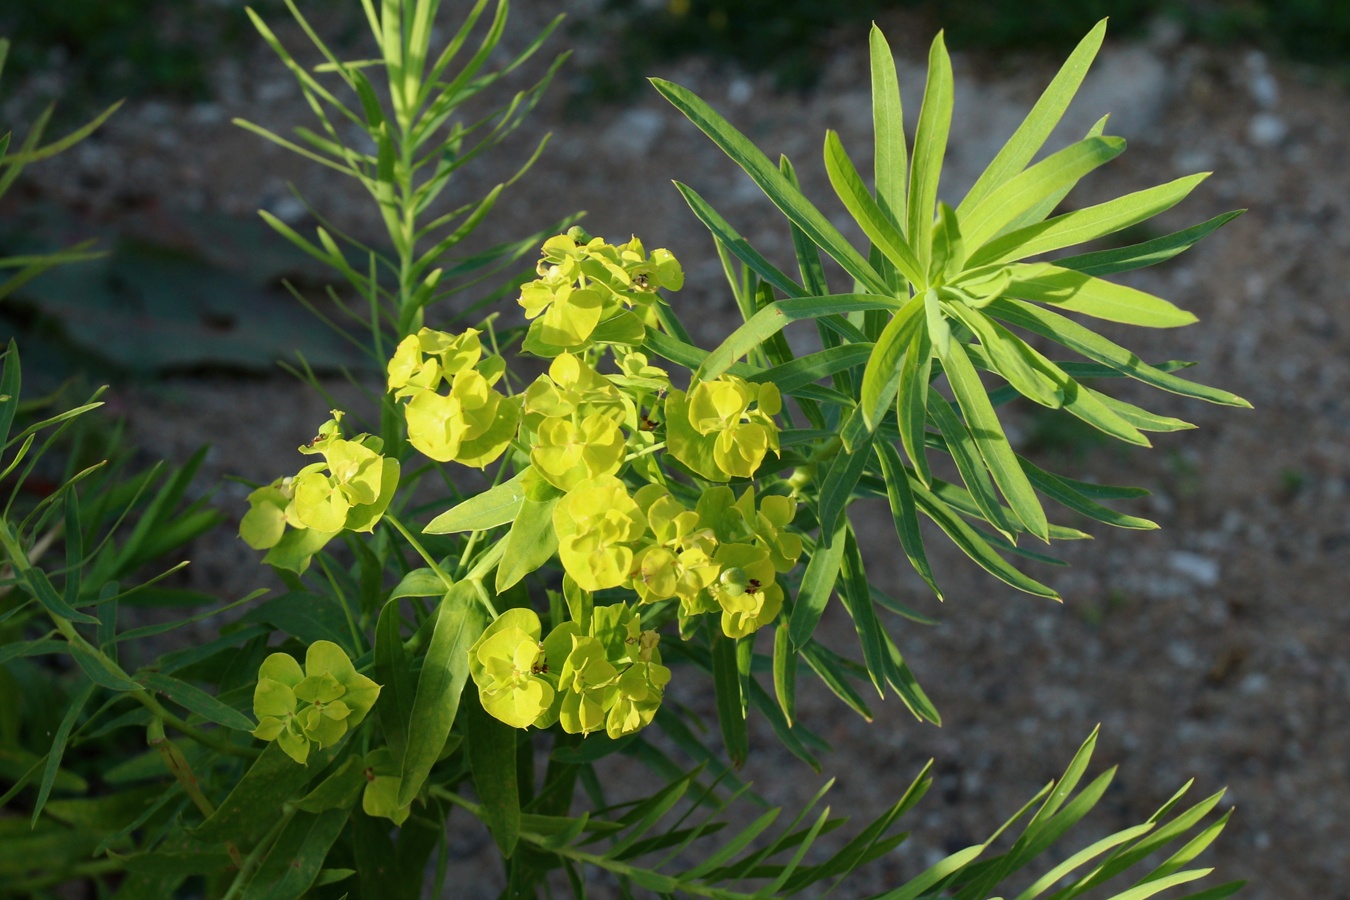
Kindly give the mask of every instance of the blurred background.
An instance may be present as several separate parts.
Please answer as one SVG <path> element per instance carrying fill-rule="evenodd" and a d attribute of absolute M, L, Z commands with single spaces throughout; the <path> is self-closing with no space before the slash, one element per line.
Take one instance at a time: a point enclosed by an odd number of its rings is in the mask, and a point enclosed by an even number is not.
<path fill-rule="evenodd" d="M 560 51 L 575 53 L 515 146 L 466 175 L 460 198 L 476 197 L 511 175 L 547 131 L 554 137 L 535 168 L 505 194 L 478 237 L 481 246 L 512 239 L 583 208 L 591 233 L 670 248 L 686 265 L 688 287 L 673 299 L 703 346 L 714 347 L 736 320 L 710 240 L 668 181 L 689 181 L 770 259 L 787 266 L 792 246 L 782 219 L 727 159 L 644 85 L 655 74 L 694 89 L 768 152 L 790 155 L 809 195 L 843 226 L 818 158 L 825 128 L 837 129 L 864 171 L 872 156 L 865 30 L 876 19 L 895 47 L 910 128 L 919 109 L 927 44 L 941 27 L 955 56 L 956 116 L 941 197 L 955 201 L 1019 121 L 1074 43 L 1103 15 L 1112 17 L 1107 44 L 1065 123 L 1060 147 L 1105 113 L 1132 149 L 1065 201 L 1072 209 L 1200 170 L 1215 174 L 1158 224 L 1160 235 L 1236 207 L 1249 212 L 1183 257 L 1130 281 L 1198 313 L 1200 325 L 1163 334 L 1110 333 L 1148 358 L 1196 360 L 1195 377 L 1248 397 L 1256 411 L 1229 410 L 1145 394 L 1146 407 L 1195 422 L 1200 430 L 1159 436 L 1153 451 L 1127 452 L 1032 408 L 1009 409 L 1018 450 L 1078 475 L 1152 490 L 1133 510 L 1161 522 L 1163 531 L 1106 533 L 1065 551 L 1072 568 L 1034 573 L 1065 595 L 1063 606 L 1015 594 L 934 539 L 935 567 L 949 599 L 941 606 L 899 562 L 885 509 L 859 509 L 877 582 L 942 624 L 893 623 L 901 650 L 945 717 L 942 729 L 918 725 L 896 701 L 876 703 L 870 725 L 821 692 L 798 700 L 804 720 L 835 745 L 833 809 L 875 815 L 932 756 L 939 777 L 906 844 L 859 888 L 874 890 L 981 836 L 1062 767 L 1096 723 L 1103 726 L 1096 766 L 1121 765 L 1101 829 L 1144 818 L 1189 777 L 1202 796 L 1227 786 L 1238 813 L 1209 858 L 1225 878 L 1252 877 L 1251 898 L 1350 897 L 1350 672 L 1349 647 L 1350 481 L 1350 178 L 1344 158 L 1350 143 L 1350 5 L 1342 0 L 587 0 L 565 4 L 517 0 L 504 49 L 519 50 L 561 9 L 569 19 L 518 88 Z M 121 416 L 142 456 L 180 460 L 210 443 L 199 492 L 228 474 L 261 483 L 295 467 L 294 451 L 331 406 L 275 365 L 301 351 L 340 403 L 380 380 L 281 287 L 283 279 L 321 305 L 327 274 L 263 227 L 254 213 L 264 208 L 303 232 L 322 215 L 362 239 L 378 240 L 379 222 L 359 191 L 231 124 L 238 115 L 283 133 L 311 117 L 287 72 L 256 36 L 236 0 L 11 0 L 0 7 L 0 33 L 15 43 L 0 86 L 0 129 L 19 132 L 58 99 L 53 133 L 65 132 L 120 97 L 128 102 L 89 142 L 30 169 L 0 207 L 0 254 L 50 249 L 95 236 L 108 257 L 47 275 L 0 304 L 0 338 L 20 336 L 27 391 L 110 382 L 109 421 Z M 223 527 L 195 548 L 187 586 L 235 597 L 268 580 L 256 556 Z M 820 782 L 755 728 L 751 776 L 772 800 L 800 804 Z M 460 897 L 494 897 L 500 886 L 487 836 L 465 831 L 452 848 Z M 326 37 L 360 55 L 366 34 L 357 2 L 301 2 Z M 254 5 L 293 50 L 305 46 L 279 1 Z M 237 522 L 247 487 L 227 482 L 211 501 Z M 857 656 L 850 622 L 826 614 L 829 644 Z M 445 34 L 462 4 L 444 4 Z"/>

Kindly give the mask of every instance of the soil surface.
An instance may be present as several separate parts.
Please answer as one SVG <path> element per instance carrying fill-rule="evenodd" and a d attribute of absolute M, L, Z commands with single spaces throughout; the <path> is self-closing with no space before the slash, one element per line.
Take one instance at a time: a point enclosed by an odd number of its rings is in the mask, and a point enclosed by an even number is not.
<path fill-rule="evenodd" d="M 865 821 L 891 803 L 931 757 L 938 783 L 907 823 L 914 837 L 835 896 L 860 896 L 889 887 L 942 855 L 981 839 L 1067 763 L 1080 743 L 1101 724 L 1093 774 L 1119 765 L 1118 777 L 1091 822 L 1094 836 L 1142 821 L 1189 778 L 1194 800 L 1224 788 L 1236 815 L 1205 859 L 1224 880 L 1249 877 L 1251 899 L 1350 898 L 1350 616 L 1345 575 L 1350 553 L 1350 307 L 1343 295 L 1350 278 L 1350 102 L 1342 89 L 1244 50 L 1188 46 L 1161 26 L 1145 44 L 1108 43 L 1065 126 L 1064 141 L 1082 134 L 1104 112 L 1132 147 L 1069 197 L 1076 207 L 1202 170 L 1215 173 L 1159 226 L 1168 232 L 1236 207 L 1249 211 L 1181 258 L 1125 279 L 1197 313 L 1201 324 L 1175 331 L 1110 330 L 1147 360 L 1193 359 L 1192 378 L 1242 394 L 1256 409 L 1234 410 L 1123 386 L 1119 395 L 1195 423 L 1199 430 L 1158 436 L 1153 450 L 1125 452 L 1015 410 L 1009 427 L 1031 457 L 1076 477 L 1147 487 L 1153 494 L 1128 509 L 1162 524 L 1154 533 L 1092 528 L 1096 540 L 1059 548 L 1072 567 L 1032 572 L 1062 592 L 1063 605 L 1022 595 L 981 573 L 936 532 L 927 545 L 947 600 L 940 605 L 904 563 L 885 507 L 861 504 L 853 510 L 873 579 L 887 591 L 942 621 L 934 628 L 888 619 L 902 652 L 944 717 L 940 728 L 916 722 L 894 698 L 873 703 L 876 720 L 868 724 L 803 676 L 799 715 L 836 748 L 824 761 L 833 810 Z M 787 268 L 792 250 L 784 221 L 737 168 L 653 92 L 578 120 L 565 115 L 566 76 L 506 151 L 490 155 L 462 187 L 466 199 L 509 177 L 546 130 L 554 135 L 536 167 L 508 191 L 482 230 L 485 243 L 515 238 L 584 207 L 589 232 L 671 248 L 685 263 L 688 287 L 673 300 L 703 346 L 714 347 L 737 320 L 709 238 L 669 182 L 688 181 L 765 254 Z M 162 222 L 219 212 L 247 216 L 262 206 L 302 228 L 313 222 L 285 190 L 289 181 L 339 226 L 375 239 L 379 224 L 360 189 L 229 124 L 238 115 L 283 131 L 311 117 L 283 67 L 262 48 L 250 56 L 215 61 L 212 101 L 187 107 L 132 100 L 95 138 L 68 155 L 29 170 L 30 200 L 67 209 L 101 227 L 135 215 Z M 213 445 L 204 474 L 266 481 L 298 467 L 295 449 L 325 417 L 328 401 L 276 370 L 259 374 L 179 375 L 114 389 L 112 397 L 148 455 L 182 461 L 203 441 Z M 794 159 L 808 194 L 843 226 L 819 159 L 824 130 L 837 129 L 864 172 L 872 155 L 865 34 L 842 35 L 817 90 L 807 95 L 776 95 L 769 80 L 689 59 L 657 73 L 699 92 L 769 153 Z M 958 199 L 1054 72 L 1046 61 L 956 56 L 957 116 L 942 197 Z M 236 597 L 269 580 L 256 555 L 225 530 L 193 549 L 192 586 Z M 821 787 L 820 777 L 782 751 L 761 721 L 753 724 L 750 777 L 771 801 L 797 808 Z M 487 835 L 461 822 L 453 837 L 449 897 L 494 897 L 501 884 Z M 904 18 L 882 23 L 897 43 L 907 115 L 917 116 L 927 38 Z M 827 644 L 857 657 L 851 623 L 835 604 L 821 626 Z M 552 3 L 516 3 L 515 46 L 547 19 Z M 214 500 L 237 522 L 246 488 L 228 482 Z M 582 63 L 607 51 L 583 30 L 571 35 Z M 712 715 L 712 699 L 682 691 L 679 699 Z M 330 378 L 333 391 L 359 405 L 358 391 Z M 297 30 L 280 27 L 282 39 L 299 49 Z"/>

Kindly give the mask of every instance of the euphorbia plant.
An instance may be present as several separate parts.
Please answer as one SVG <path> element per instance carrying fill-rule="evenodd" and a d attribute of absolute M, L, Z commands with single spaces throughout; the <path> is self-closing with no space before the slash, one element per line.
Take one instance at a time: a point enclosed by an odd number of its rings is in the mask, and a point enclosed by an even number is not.
<path fill-rule="evenodd" d="M 423 311 L 446 291 L 444 273 L 474 271 L 441 256 L 492 206 L 495 190 L 447 237 L 425 244 L 449 219 L 431 211 L 477 128 L 492 141 L 513 122 L 517 104 L 470 127 L 453 122 L 460 101 L 493 77 L 478 74 L 504 24 L 505 5 L 462 76 L 443 74 L 487 3 L 482 0 L 439 58 L 429 48 L 435 0 L 365 4 L 379 58 L 346 62 L 320 43 L 325 64 L 306 71 L 263 29 L 298 77 L 328 136 L 301 130 L 306 153 L 360 181 L 376 199 L 394 251 L 388 256 L 320 228 L 314 241 L 274 221 L 281 234 L 333 265 L 369 303 L 360 320 L 386 377 L 377 415 L 352 437 L 359 412 L 336 413 L 300 451 L 322 459 L 253 492 L 241 532 L 293 589 L 251 613 L 240 659 L 201 658 L 192 674 L 259 718 L 245 727 L 187 693 L 234 734 L 183 732 L 219 744 L 185 759 L 213 794 L 157 831 L 138 831 L 125 865 L 168 892 L 191 876 L 224 897 L 418 896 L 424 869 L 454 809 L 482 820 L 500 848 L 511 898 L 567 884 L 581 897 L 596 870 L 661 896 L 760 897 L 794 893 L 844 876 L 906 840 L 892 828 L 931 783 L 926 769 L 890 809 L 825 860 L 804 861 L 817 837 L 841 824 L 824 811 L 770 833 L 776 810 L 728 837 L 720 814 L 745 793 L 733 770 L 748 755 L 747 716 L 763 716 L 787 749 L 815 769 L 824 743 L 796 713 L 800 661 L 854 710 L 870 715 L 855 680 L 895 693 L 920 720 L 939 720 L 885 625 L 890 613 L 914 614 L 870 585 L 848 506 L 857 497 L 887 497 L 901 548 L 936 592 L 918 522 L 925 515 L 982 568 L 1017 589 L 1052 598 L 1055 592 L 1007 562 L 1029 536 L 1047 542 L 1087 536 L 1049 518 L 1042 497 L 1106 525 L 1157 527 L 1101 504 L 1141 493 L 1051 474 L 1020 456 L 1004 434 L 997 407 L 1019 395 L 1131 443 L 1148 444 L 1144 433 L 1188 427 L 1092 388 L 1093 379 L 1125 376 L 1199 399 L 1240 406 L 1242 399 L 1177 377 L 1178 364 L 1149 365 L 1071 316 L 1166 328 L 1194 321 L 1171 303 L 1104 277 L 1173 257 L 1232 216 L 1139 244 L 1033 263 L 1022 262 L 1121 231 L 1180 202 L 1200 175 L 1052 217 L 1077 180 L 1124 149 L 1099 123 L 1084 139 L 1033 164 L 1101 43 L 1104 25 L 1087 36 L 1016 133 L 960 203 L 939 202 L 939 172 L 952 110 L 951 69 L 940 36 L 934 43 L 917 134 L 907 141 L 890 47 L 877 29 L 871 33 L 876 172 L 870 189 L 831 132 L 823 148 L 830 181 L 871 244 L 855 249 L 802 193 L 786 157 L 774 164 L 699 97 L 665 81 L 655 87 L 748 173 L 787 217 L 799 266 L 795 277 L 769 263 L 690 187 L 677 185 L 715 241 L 744 322 L 711 352 L 694 345 L 679 318 L 684 273 L 672 251 L 592 236 L 576 226 L 536 240 L 536 270 L 497 293 L 515 297 L 525 323 L 504 327 L 497 315 L 437 330 Z M 1092 808 L 1108 786 L 1109 772 L 1078 790 L 1095 734 L 1065 772 L 988 840 L 953 854 L 884 897 L 1076 896 L 1111 881 L 1118 897 L 1145 898 L 1205 876 L 1190 861 L 1219 834 L 1226 817 L 1201 825 L 1220 795 L 1180 810 L 1178 794 L 1145 823 L 1096 842 L 1031 876 L 1020 874 Z M 723 747 L 704 746 L 693 711 L 664 701 L 672 683 L 704 681 L 715 696 Z M 611 806 L 604 773 L 612 753 L 646 764 L 660 783 L 645 797 Z M 861 663 L 835 654 L 813 638 L 824 608 L 836 593 L 859 633 Z M 795 357 L 781 331 L 805 318 L 815 321 L 822 349 Z M 365 130 L 379 153 L 347 147 L 334 117 Z M 511 363 L 517 353 L 546 360 L 546 371 L 526 383 Z M 463 495 L 454 473 L 483 469 L 491 486 Z M 1084 359 L 1055 361 L 1018 332 L 1066 347 Z M 843 291 L 829 287 L 821 250 L 849 276 Z M 998 848 L 993 841 L 1036 806 L 1017 838 Z M 1225 897 L 1239 887 L 1231 883 L 1189 896 Z M 505 266 L 522 251 L 516 244 L 492 256 Z M 955 480 L 929 461 L 948 454 Z M 273 629 L 287 635 L 281 650 L 267 647 Z M 243 771 L 221 749 L 255 760 Z M 1145 861 L 1183 840 L 1161 863 Z"/>

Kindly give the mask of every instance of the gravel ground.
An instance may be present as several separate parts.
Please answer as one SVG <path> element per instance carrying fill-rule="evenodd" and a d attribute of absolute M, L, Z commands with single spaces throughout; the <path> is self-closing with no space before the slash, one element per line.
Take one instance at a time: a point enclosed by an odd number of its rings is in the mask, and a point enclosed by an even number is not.
<path fill-rule="evenodd" d="M 865 819 L 891 803 L 928 758 L 935 759 L 936 787 L 908 824 L 915 837 L 842 897 L 882 889 L 939 855 L 978 839 L 1060 769 L 1096 724 L 1103 726 L 1093 771 L 1121 767 L 1092 827 L 1111 830 L 1141 821 L 1188 778 L 1196 799 L 1223 788 L 1238 813 L 1207 859 L 1224 878 L 1250 877 L 1252 899 L 1350 897 L 1350 763 L 1350 667 L 1344 573 L 1350 552 L 1350 408 L 1350 309 L 1341 296 L 1350 276 L 1350 178 L 1342 157 L 1350 141 L 1350 105 L 1343 90 L 1252 53 L 1185 45 L 1161 27 L 1146 44 L 1108 44 L 1064 132 L 1079 135 L 1105 111 L 1132 148 L 1070 198 L 1079 206 L 1204 169 L 1215 173 L 1180 209 L 1162 217 L 1168 231 L 1239 206 L 1249 212 L 1179 260 L 1131 279 L 1197 313 L 1202 324 L 1176 332 L 1116 334 L 1147 359 L 1194 359 L 1194 377 L 1248 397 L 1255 411 L 1211 407 L 1167 395 L 1146 396 L 1149 408 L 1196 422 L 1199 431 L 1159 436 L 1154 450 L 1134 453 L 1086 443 L 1057 448 L 1028 416 L 1011 423 L 1036 456 L 1077 476 L 1147 487 L 1154 493 L 1131 510 L 1159 521 L 1158 533 L 1095 531 L 1096 540 L 1062 549 L 1072 568 L 1039 573 L 1064 594 L 1063 605 L 1019 595 L 979 572 L 935 534 L 928 547 L 948 600 L 941 607 L 899 561 L 885 509 L 860 506 L 855 515 L 875 581 L 943 622 L 934 628 L 892 623 L 908 662 L 944 716 L 941 729 L 916 723 L 895 700 L 875 704 L 876 720 L 867 724 L 822 692 L 803 688 L 801 718 L 833 743 L 831 807 Z M 579 121 L 566 118 L 558 91 L 507 153 L 495 154 L 476 173 L 473 192 L 503 179 L 545 129 L 555 136 L 538 167 L 510 191 L 484 229 L 485 240 L 505 240 L 583 206 L 589 231 L 669 247 L 685 261 L 689 286 L 675 301 L 704 346 L 716 345 L 735 315 L 706 234 L 667 181 L 690 182 L 767 255 L 787 265 L 791 245 L 782 221 L 732 164 L 654 93 Z M 279 64 L 262 52 L 214 65 L 214 101 L 189 107 L 131 102 L 93 142 L 32 172 L 35 196 L 103 224 L 128 207 L 247 214 L 261 206 L 302 222 L 284 187 L 290 180 L 339 224 L 366 235 L 376 226 L 360 193 L 228 124 L 236 114 L 281 127 L 306 120 L 307 111 Z M 208 472 L 264 481 L 295 467 L 294 448 L 323 417 L 328 404 L 282 375 L 250 378 L 183 376 L 114 393 L 140 444 L 152 455 L 181 460 L 209 436 Z M 836 128 L 864 170 L 871 159 L 865 41 L 859 33 L 842 40 L 814 94 L 778 96 L 766 80 L 691 60 L 659 73 L 698 91 L 769 152 L 785 152 L 797 163 L 805 188 L 842 225 L 817 155 L 825 128 Z M 1053 72 L 1043 61 L 958 58 L 956 125 L 943 197 L 959 197 Z M 791 807 L 809 798 L 822 782 L 755 727 L 750 775 L 764 794 Z M 240 595 L 264 579 L 253 553 L 230 539 L 195 548 L 194 586 Z M 499 882 L 486 836 L 464 829 L 452 838 L 452 897 L 495 897 Z M 925 38 L 901 40 L 901 83 L 911 117 L 918 111 Z M 832 647 L 853 648 L 852 626 L 835 606 L 821 626 Z M 216 500 L 237 520 L 244 490 L 228 484 Z M 541 24 L 550 4 L 517 3 L 519 18 Z M 911 34 L 912 22 L 883 23 L 893 35 Z M 582 41 L 582 60 L 606 50 Z M 711 698 L 688 697 L 694 707 L 711 710 Z"/>

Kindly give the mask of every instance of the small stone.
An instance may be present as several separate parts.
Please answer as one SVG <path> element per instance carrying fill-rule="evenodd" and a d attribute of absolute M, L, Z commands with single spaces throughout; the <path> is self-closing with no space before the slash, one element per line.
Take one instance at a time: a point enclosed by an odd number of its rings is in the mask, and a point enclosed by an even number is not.
<path fill-rule="evenodd" d="M 1220 570 L 1218 562 L 1210 558 L 1195 553 L 1184 551 L 1175 551 L 1168 555 L 1168 564 L 1174 570 L 1199 585 L 1205 587 L 1213 587 L 1219 582 Z"/>
<path fill-rule="evenodd" d="M 1263 112 L 1254 115 L 1248 123 L 1247 136 L 1250 143 L 1260 147 L 1270 147 L 1278 144 L 1285 138 L 1289 128 L 1283 119 L 1273 113 Z"/>
<path fill-rule="evenodd" d="M 648 109 L 633 109 L 624 113 L 605 130 L 604 137 L 605 146 L 614 154 L 621 157 L 638 158 L 646 155 L 652 148 L 664 129 L 665 121 L 662 115 L 657 111 Z"/>
<path fill-rule="evenodd" d="M 745 106 L 753 97 L 754 92 L 752 83 L 747 78 L 740 77 L 733 79 L 728 89 L 728 99 L 731 104 L 737 106 Z"/>

